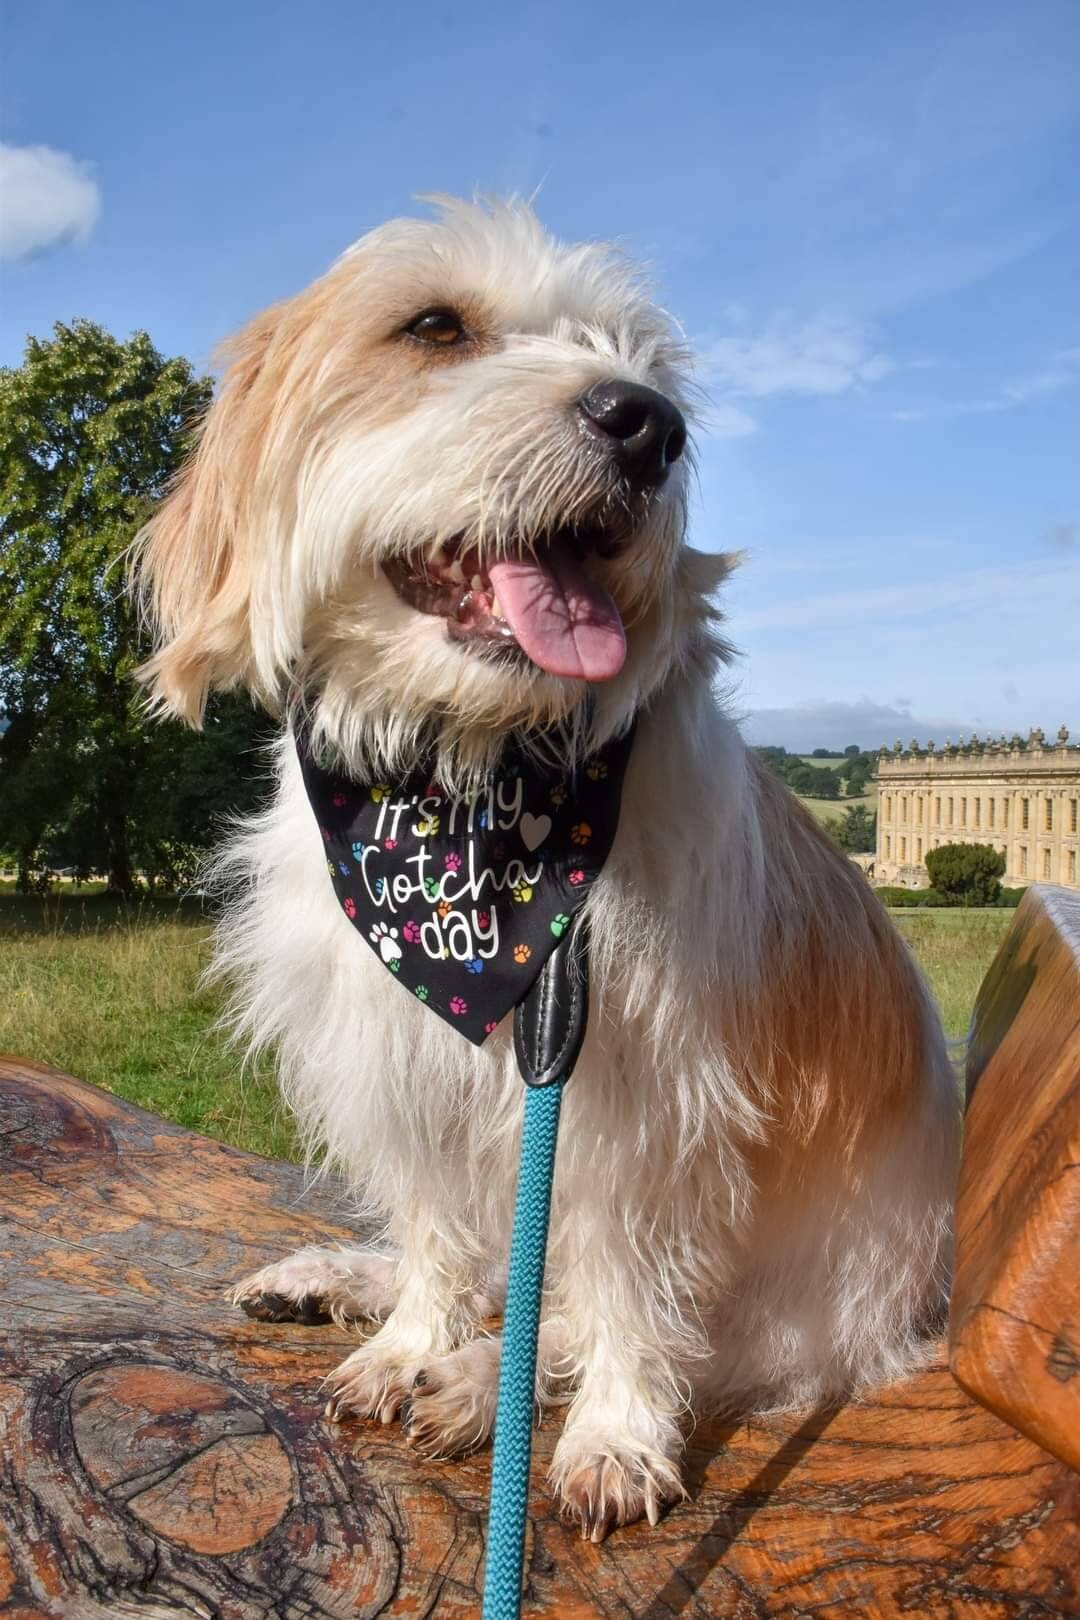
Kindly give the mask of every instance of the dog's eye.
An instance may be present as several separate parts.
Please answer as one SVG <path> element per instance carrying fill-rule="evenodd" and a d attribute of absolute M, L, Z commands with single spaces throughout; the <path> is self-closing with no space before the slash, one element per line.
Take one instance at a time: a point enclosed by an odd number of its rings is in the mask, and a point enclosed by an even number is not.
<path fill-rule="evenodd" d="M 461 342 L 466 336 L 464 325 L 458 316 L 449 310 L 429 310 L 420 315 L 405 329 L 408 335 L 422 342 L 447 347 Z"/>

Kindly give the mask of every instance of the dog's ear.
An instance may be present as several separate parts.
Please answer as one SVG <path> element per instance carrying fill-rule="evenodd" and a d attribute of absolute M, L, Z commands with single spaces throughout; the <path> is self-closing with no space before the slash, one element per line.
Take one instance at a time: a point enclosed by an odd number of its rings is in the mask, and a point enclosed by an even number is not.
<path fill-rule="evenodd" d="M 149 688 L 153 708 L 200 727 L 210 687 L 227 688 L 249 679 L 251 663 L 252 532 L 246 509 L 262 452 L 269 401 L 260 381 L 275 332 L 277 311 L 271 309 L 251 323 L 230 347 L 230 364 L 203 424 L 197 446 L 174 486 L 132 546 L 130 574 L 155 640 L 155 653 L 137 672 L 137 678 Z"/>

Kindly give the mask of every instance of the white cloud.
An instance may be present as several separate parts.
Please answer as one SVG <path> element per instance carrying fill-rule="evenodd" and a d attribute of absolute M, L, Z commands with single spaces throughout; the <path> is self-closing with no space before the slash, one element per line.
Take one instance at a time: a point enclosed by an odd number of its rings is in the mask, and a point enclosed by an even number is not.
<path fill-rule="evenodd" d="M 706 340 L 701 347 L 701 359 L 709 384 L 734 397 L 768 398 L 780 395 L 832 395 L 881 380 L 896 368 L 890 357 L 878 351 L 860 324 L 845 317 L 821 315 L 801 322 L 781 311 L 757 332 L 749 331 L 745 310 L 739 309 L 736 332 Z"/>
<path fill-rule="evenodd" d="M 1005 412 L 1075 385 L 1080 379 L 1080 348 L 1069 348 L 1057 352 L 1042 366 L 999 385 L 998 391 L 983 398 L 946 402 L 929 406 L 894 410 L 891 414 L 894 421 L 908 422 Z"/>
<path fill-rule="evenodd" d="M 753 417 L 729 401 L 710 401 L 700 415 L 699 431 L 706 436 L 729 438 L 745 437 L 757 432 L 757 422 Z"/>
<path fill-rule="evenodd" d="M 101 212 L 100 190 L 88 167 L 68 154 L 45 146 L 15 146 L 0 142 L 0 259 L 23 259 L 70 241 L 82 240 L 90 233 Z"/>
<path fill-rule="evenodd" d="M 853 743 L 866 750 L 892 745 L 898 737 L 906 744 L 913 736 L 923 741 L 931 737 L 940 742 L 971 731 L 973 722 L 946 715 L 917 713 L 907 698 L 888 703 L 865 697 L 855 701 L 828 700 L 789 706 L 751 710 L 741 727 L 749 743 L 762 746 L 783 746 L 791 752 L 808 752 L 817 746 L 841 751 Z"/>
<path fill-rule="evenodd" d="M 795 596 L 769 602 L 766 606 L 737 614 L 738 631 L 860 626 L 864 633 L 872 622 L 892 624 L 914 620 L 923 635 L 931 624 L 946 619 L 953 628 L 973 619 L 982 629 L 999 621 L 997 615 L 1015 611 L 1018 602 L 1033 613 L 1057 611 L 1072 604 L 1080 617 L 1080 568 L 1070 559 L 1065 545 L 1066 559 L 1033 575 L 1029 564 L 979 569 L 934 578 L 932 584 L 923 578 L 875 587 Z"/>

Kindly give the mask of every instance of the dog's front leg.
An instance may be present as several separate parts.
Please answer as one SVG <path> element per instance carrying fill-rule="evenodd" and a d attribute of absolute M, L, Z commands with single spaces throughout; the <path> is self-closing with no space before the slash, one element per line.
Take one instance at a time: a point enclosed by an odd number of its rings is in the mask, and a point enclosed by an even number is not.
<path fill-rule="evenodd" d="M 686 1408 L 686 1384 L 680 1357 L 666 1344 L 662 1324 L 665 1312 L 652 1303 L 662 1298 L 658 1280 L 655 1290 L 641 1268 L 640 1255 L 615 1260 L 609 1238 L 571 1266 L 556 1287 L 566 1321 L 568 1354 L 576 1364 L 578 1388 L 552 1459 L 550 1478 L 565 1514 L 581 1523 L 582 1537 L 600 1543 L 610 1530 L 645 1516 L 656 1525 L 663 1505 L 684 1495 L 680 1467 L 683 1439 L 679 1421 Z"/>
<path fill-rule="evenodd" d="M 396 1304 L 379 1330 L 330 1374 L 327 1415 L 335 1420 L 349 1414 L 390 1422 L 398 1415 L 418 1373 L 429 1360 L 444 1355 L 471 1336 L 479 1316 L 492 1305 L 479 1290 L 483 1270 L 473 1244 L 457 1233 L 445 1212 L 414 1204 L 400 1231 L 401 1246 Z"/>

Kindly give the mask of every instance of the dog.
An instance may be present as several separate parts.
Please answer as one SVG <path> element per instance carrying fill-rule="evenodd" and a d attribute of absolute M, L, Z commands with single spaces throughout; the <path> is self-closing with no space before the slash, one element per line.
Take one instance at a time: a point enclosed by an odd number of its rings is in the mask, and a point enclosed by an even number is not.
<path fill-rule="evenodd" d="M 482 784 L 510 736 L 558 735 L 568 769 L 637 720 L 614 848 L 588 899 L 593 1007 L 584 1048 L 563 1105 L 537 1384 L 538 1404 L 567 1408 L 550 1475 L 559 1505 L 593 1541 L 680 1498 L 683 1437 L 690 1414 L 819 1406 L 904 1374 L 923 1359 L 946 1297 L 959 1126 L 959 1096 L 938 1019 L 913 960 L 866 881 L 744 744 L 717 686 L 730 656 L 716 599 L 733 559 L 692 550 L 685 539 L 697 395 L 687 345 L 638 272 L 611 247 L 556 242 L 524 203 L 436 200 L 432 218 L 397 220 L 367 234 L 310 288 L 257 316 L 240 336 L 191 460 L 138 541 L 136 566 L 156 645 L 141 673 L 154 708 L 198 726 L 209 689 L 243 687 L 284 722 L 271 806 L 235 832 L 219 864 L 233 895 L 217 933 L 215 968 L 233 982 L 230 1019 L 251 1048 L 275 1048 L 284 1092 L 309 1145 L 342 1171 L 361 1211 L 379 1218 L 379 1241 L 351 1248 L 308 1248 L 238 1283 L 232 1298 L 255 1315 L 366 1321 L 373 1331 L 330 1376 L 330 1415 L 403 1422 L 420 1453 L 450 1455 L 483 1444 L 493 1429 L 500 1342 L 483 1324 L 500 1310 L 523 1098 L 507 1018 L 481 1047 L 471 1046 L 389 979 L 336 900 L 290 734 L 300 703 L 315 743 L 361 776 L 404 770 L 429 746 L 447 784 Z M 498 600 L 506 567 L 533 574 L 563 619 L 545 629 L 522 598 Z M 574 605 L 584 599 L 594 633 L 578 635 Z"/>

